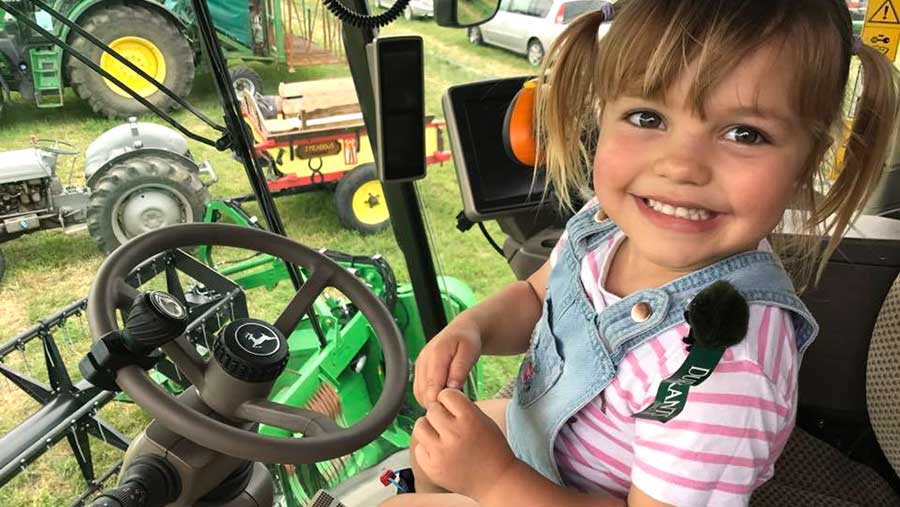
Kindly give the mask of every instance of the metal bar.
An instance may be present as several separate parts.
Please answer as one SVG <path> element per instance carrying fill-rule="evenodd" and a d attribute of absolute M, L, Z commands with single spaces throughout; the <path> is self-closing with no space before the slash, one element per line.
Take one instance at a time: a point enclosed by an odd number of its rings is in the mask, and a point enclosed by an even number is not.
<path fill-rule="evenodd" d="M 0 374 L 7 378 L 11 382 L 35 400 L 42 404 L 46 404 L 54 398 L 55 394 L 51 387 L 28 376 L 22 374 L 10 368 L 3 364 L 0 364 Z"/>
<path fill-rule="evenodd" d="M 258 202 L 271 232 L 287 237 L 286 231 L 279 215 L 272 196 L 267 187 L 265 177 L 259 162 L 254 152 L 252 134 L 249 127 L 242 117 L 234 89 L 231 84 L 225 59 L 216 35 L 214 24 L 208 6 L 204 0 L 192 0 L 201 36 L 219 93 L 223 103 L 226 124 L 233 137 L 231 141 L 233 152 L 243 164 Z M 294 289 L 298 291 L 304 282 L 303 277 L 295 265 L 285 261 L 286 268 Z M 325 342 L 325 337 L 312 306 L 308 313 L 311 325 L 320 342 Z"/>
<path fill-rule="evenodd" d="M 171 98 L 206 124 L 215 130 L 221 132 L 225 132 L 225 127 L 217 124 L 187 101 L 173 92 L 130 61 L 85 30 L 40 0 L 29 0 L 61 23 L 85 38 L 98 47 L 102 49 L 107 53 L 156 87 L 167 96 Z"/>
<path fill-rule="evenodd" d="M 185 334 L 192 332 L 206 323 L 206 321 L 210 320 L 224 307 L 230 303 L 242 293 L 242 289 L 237 288 L 227 294 L 217 302 L 211 306 L 187 326 L 185 330 Z"/>
<path fill-rule="evenodd" d="M 95 478 L 95 473 L 93 464 L 92 453 L 87 432 L 82 428 L 71 428 L 65 435 L 76 459 L 79 468 L 86 483 L 86 487 L 90 487 Z"/>
<path fill-rule="evenodd" d="M 225 115 L 225 123 L 232 135 L 232 149 L 244 167 L 253 190 L 270 231 L 286 237 L 284 226 L 265 184 L 265 177 L 256 159 L 253 148 L 252 136 L 247 125 L 242 119 L 237 98 L 229 77 L 225 60 L 215 30 L 208 6 L 204 0 L 192 0 L 203 45 L 208 60 L 213 71 L 213 77 L 221 99 Z M 296 267 L 288 265 L 288 270 L 295 289 L 299 289 L 301 282 Z"/>
<path fill-rule="evenodd" d="M 446 324 L 447 320 L 442 301 L 433 258 L 430 251 L 427 233 L 425 228 L 418 197 L 413 182 L 400 183 L 383 183 L 384 190 L 394 233 L 406 260 L 426 340 L 437 334 Z M 376 159 L 377 133 L 375 126 L 375 100 L 366 47 L 377 35 L 376 29 L 369 27 L 357 27 L 344 22 L 342 37 L 347 57 L 371 146 Z M 352 11 L 368 14 L 369 10 L 366 0 L 339 0 Z"/>
<path fill-rule="evenodd" d="M 71 304 L 59 312 L 33 326 L 24 332 L 0 345 L 0 359 L 17 350 L 21 346 L 40 335 L 40 332 L 54 326 L 59 326 L 72 315 L 77 315 L 84 311 L 87 301 L 86 299 L 82 299 Z"/>
<path fill-rule="evenodd" d="M 72 381 L 52 334 L 45 329 L 41 331 L 43 348 L 50 386 L 54 392 L 58 393 L 71 391 L 73 387 Z"/>
<path fill-rule="evenodd" d="M 7 483 L 19 470 L 32 462 L 50 447 L 66 435 L 73 423 L 88 415 L 97 406 L 101 406 L 111 400 L 116 395 L 108 391 L 104 391 L 83 404 L 70 395 L 61 395 L 3 437 L 0 441 L 0 487 Z"/>
<path fill-rule="evenodd" d="M 0 9 L 12 15 L 16 20 L 42 35 L 49 41 L 67 51 L 69 55 L 76 58 L 94 71 L 115 84 L 144 106 L 164 120 L 188 138 L 219 149 L 225 149 L 227 142 L 223 141 L 217 142 L 195 134 L 182 125 L 165 112 L 148 101 L 117 78 L 106 71 L 63 41 L 31 20 L 26 14 L 20 11 L 4 0 L 0 0 Z"/>

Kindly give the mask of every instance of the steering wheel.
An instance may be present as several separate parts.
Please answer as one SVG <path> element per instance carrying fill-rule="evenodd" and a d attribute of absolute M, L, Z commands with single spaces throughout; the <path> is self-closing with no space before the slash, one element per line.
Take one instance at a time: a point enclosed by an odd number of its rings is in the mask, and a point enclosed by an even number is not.
<path fill-rule="evenodd" d="M 57 140 L 49 139 L 36 139 L 31 139 L 31 143 L 34 148 L 51 154 L 60 155 L 66 155 L 71 156 L 78 155 L 81 151 L 76 147 L 69 143 Z"/>
<path fill-rule="evenodd" d="M 355 276 L 322 254 L 289 239 L 260 229 L 222 224 L 179 224 L 145 233 L 124 244 L 107 258 L 96 275 L 88 299 L 87 316 L 94 343 L 118 327 L 115 309 L 127 309 L 139 293 L 124 280 L 133 268 L 157 254 L 174 249 L 199 245 L 211 245 L 249 249 L 272 255 L 304 268 L 310 275 L 279 316 L 270 331 L 277 330 L 286 351 L 286 340 L 318 295 L 328 286 L 341 290 L 368 320 L 382 348 L 386 371 L 384 388 L 371 412 L 355 425 L 343 429 L 322 414 L 269 401 L 268 397 L 274 378 L 267 380 L 241 378 L 240 369 L 230 369 L 219 353 L 219 345 L 226 337 L 221 335 L 209 359 L 202 358 L 184 334 L 161 348 L 196 388 L 185 392 L 203 401 L 193 408 L 186 397 L 175 397 L 157 386 L 140 366 L 127 366 L 116 371 L 116 382 L 135 402 L 168 429 L 204 447 L 238 458 L 266 463 L 302 464 L 330 459 L 349 454 L 377 438 L 395 418 L 405 394 L 409 371 L 404 341 L 391 315 L 376 296 Z M 278 437 L 257 434 L 250 423 L 262 423 L 304 434 L 302 438 Z M 258 334 L 244 346 L 245 350 L 261 340 Z M 253 326 L 263 322 L 255 319 L 244 319 Z"/>

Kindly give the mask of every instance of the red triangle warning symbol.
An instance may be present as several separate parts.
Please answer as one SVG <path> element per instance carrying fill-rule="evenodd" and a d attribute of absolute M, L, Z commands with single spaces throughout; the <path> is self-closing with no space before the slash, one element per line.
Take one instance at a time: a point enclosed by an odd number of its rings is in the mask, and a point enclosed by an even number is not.
<path fill-rule="evenodd" d="M 884 24 L 900 24 L 900 17 L 898 17 L 897 11 L 893 5 L 892 0 L 884 0 L 882 4 L 876 9 L 874 11 L 872 15 L 868 20 L 869 23 Z"/>

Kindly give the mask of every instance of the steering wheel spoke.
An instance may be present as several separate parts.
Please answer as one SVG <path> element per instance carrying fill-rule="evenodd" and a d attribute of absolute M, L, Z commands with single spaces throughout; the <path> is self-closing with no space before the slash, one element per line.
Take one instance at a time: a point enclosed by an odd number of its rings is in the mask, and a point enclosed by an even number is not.
<path fill-rule="evenodd" d="M 140 293 L 137 289 L 128 284 L 122 277 L 116 281 L 115 290 L 115 303 L 116 308 L 125 311 L 129 310 L 134 300 Z"/>
<path fill-rule="evenodd" d="M 260 398 L 247 401 L 238 407 L 236 414 L 239 417 L 252 422 L 256 422 L 303 434 L 303 436 L 308 437 L 338 432 L 343 429 L 326 415 L 305 409 L 290 406 L 274 402 L 267 399 Z"/>
<path fill-rule="evenodd" d="M 285 337 L 289 337 L 317 297 L 321 294 L 323 290 L 331 284 L 334 273 L 331 266 L 321 263 L 313 267 L 310 276 L 295 294 L 287 306 L 279 316 L 274 325 Z"/>
<path fill-rule="evenodd" d="M 191 382 L 195 386 L 199 389 L 204 385 L 205 374 L 209 363 L 199 354 L 186 336 L 182 335 L 174 341 L 162 346 L 162 349 L 177 367 Z"/>

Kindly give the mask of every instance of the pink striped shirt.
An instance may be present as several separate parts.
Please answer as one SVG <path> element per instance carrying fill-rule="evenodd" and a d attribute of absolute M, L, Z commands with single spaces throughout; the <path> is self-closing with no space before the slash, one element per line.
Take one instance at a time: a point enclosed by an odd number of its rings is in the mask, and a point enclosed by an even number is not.
<path fill-rule="evenodd" d="M 683 412 L 665 424 L 631 416 L 650 405 L 662 380 L 674 373 L 688 356 L 681 338 L 689 332 L 686 324 L 670 329 L 629 352 L 621 362 L 613 382 L 563 426 L 555 442 L 555 456 L 562 479 L 568 485 L 588 493 L 625 498 L 632 484 L 658 501 L 682 507 L 692 506 L 747 505 L 752 491 L 772 476 L 773 466 L 793 428 L 796 414 L 798 354 L 789 314 L 775 306 L 751 305 L 748 334 L 742 342 L 728 349 L 710 379 L 691 389 Z M 598 312 L 620 299 L 603 288 L 611 258 L 624 236 L 621 231 L 583 258 L 580 280 Z M 564 234 L 550 258 L 553 265 L 561 245 L 567 240 Z M 762 241 L 759 248 L 769 249 L 767 242 Z"/>

